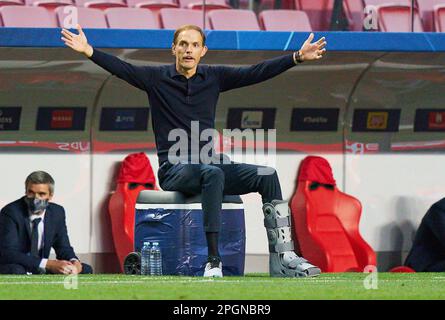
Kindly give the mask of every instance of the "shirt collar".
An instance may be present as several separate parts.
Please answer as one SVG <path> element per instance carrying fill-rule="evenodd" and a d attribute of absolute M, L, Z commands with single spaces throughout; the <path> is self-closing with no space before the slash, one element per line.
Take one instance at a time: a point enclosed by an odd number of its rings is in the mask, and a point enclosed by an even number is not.
<path fill-rule="evenodd" d="M 45 209 L 43 212 L 44 213 L 37 215 L 39 214 L 31 214 L 30 213 L 29 218 L 31 222 L 36 219 L 39 218 L 41 218 L 43 223 L 44 220 L 46 211 Z"/>
<path fill-rule="evenodd" d="M 169 76 L 172 78 L 179 76 L 184 76 L 177 72 L 176 68 L 176 64 L 171 64 L 169 67 Z M 202 67 L 198 64 L 196 74 L 194 75 L 198 74 L 202 76 L 204 79 L 205 75 Z"/>

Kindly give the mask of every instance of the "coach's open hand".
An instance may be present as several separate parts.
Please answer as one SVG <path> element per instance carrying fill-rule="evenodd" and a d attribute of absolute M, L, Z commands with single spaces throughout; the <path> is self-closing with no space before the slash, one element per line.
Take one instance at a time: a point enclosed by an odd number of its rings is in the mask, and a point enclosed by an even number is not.
<path fill-rule="evenodd" d="M 301 61 L 305 61 L 321 59 L 326 51 L 325 47 L 326 45 L 325 37 L 320 38 L 319 40 L 313 43 L 311 43 L 314 37 L 314 33 L 311 33 L 307 39 L 303 44 L 300 50 L 300 57 Z"/>
<path fill-rule="evenodd" d="M 67 46 L 78 52 L 85 54 L 87 57 L 91 57 L 93 53 L 93 48 L 89 45 L 86 37 L 80 25 L 79 24 L 76 26 L 79 33 L 78 35 L 75 34 L 71 32 L 66 29 L 62 29 L 61 33 L 62 33 L 63 37 L 61 38 Z"/>

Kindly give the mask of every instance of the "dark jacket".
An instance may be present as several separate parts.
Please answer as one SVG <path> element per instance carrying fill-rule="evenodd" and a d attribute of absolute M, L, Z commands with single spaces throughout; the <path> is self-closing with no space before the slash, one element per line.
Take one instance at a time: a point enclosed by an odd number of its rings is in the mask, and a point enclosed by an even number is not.
<path fill-rule="evenodd" d="M 404 264 L 418 272 L 439 271 L 434 268 L 440 263 L 445 263 L 445 198 L 444 198 L 432 205 L 423 218 L 419 227 L 416 233 L 412 248 Z"/>
<path fill-rule="evenodd" d="M 28 209 L 23 197 L 5 206 L 0 213 L 0 264 L 19 264 L 23 266 L 28 270 L 37 270 L 42 259 L 30 256 L 31 236 L 31 230 Z M 42 258 L 48 258 L 52 247 L 55 251 L 58 260 L 68 260 L 77 258 L 70 244 L 65 219 L 65 212 L 63 207 L 54 203 L 50 203 L 45 212 Z"/>

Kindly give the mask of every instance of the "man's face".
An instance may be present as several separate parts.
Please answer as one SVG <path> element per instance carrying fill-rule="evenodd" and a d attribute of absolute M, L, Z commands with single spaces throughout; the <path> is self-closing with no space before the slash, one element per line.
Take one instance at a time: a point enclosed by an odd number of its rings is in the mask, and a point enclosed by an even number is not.
<path fill-rule="evenodd" d="M 26 196 L 29 198 L 35 198 L 43 200 L 48 200 L 48 201 L 52 199 L 52 194 L 50 194 L 49 185 L 47 184 L 28 184 L 27 188 L 26 189 Z"/>
<path fill-rule="evenodd" d="M 198 31 L 194 30 L 184 30 L 178 35 L 176 43 L 172 45 L 172 51 L 176 58 L 176 66 L 185 71 L 190 70 L 196 68 L 201 58 L 205 55 L 207 51 L 207 47 L 202 44 L 203 39 Z"/>

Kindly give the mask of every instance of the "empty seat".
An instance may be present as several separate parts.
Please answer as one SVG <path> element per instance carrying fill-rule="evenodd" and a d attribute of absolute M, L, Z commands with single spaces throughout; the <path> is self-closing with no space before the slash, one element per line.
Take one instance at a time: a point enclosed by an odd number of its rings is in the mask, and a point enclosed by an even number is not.
<path fill-rule="evenodd" d="M 1 6 L 18 5 L 24 5 L 24 3 L 20 0 L 0 0 L 0 8 Z"/>
<path fill-rule="evenodd" d="M 378 19 L 379 30 L 383 32 L 411 32 L 411 7 L 402 5 L 383 5 L 377 7 Z M 423 32 L 423 29 L 421 21 L 418 10 L 414 10 L 414 32 Z"/>
<path fill-rule="evenodd" d="M 369 15 L 370 14 L 368 10 L 372 9 L 371 6 L 374 7 L 374 10 L 377 11 L 377 7 L 381 5 L 389 4 L 399 4 L 407 6 L 411 5 L 411 0 L 343 0 L 343 8 L 348 21 L 350 31 L 362 31 L 364 23 L 365 17 L 365 6 L 369 7 L 367 11 Z"/>
<path fill-rule="evenodd" d="M 219 10 L 212 10 L 208 15 L 210 22 L 211 28 L 214 30 L 243 30 L 256 31 L 260 30 L 259 26 L 258 21 L 254 12 L 250 10 L 226 9 Z"/>
<path fill-rule="evenodd" d="M 334 0 L 295 0 L 295 6 L 297 10 L 305 11 L 308 16 L 309 20 L 314 31 L 329 30 L 330 28 L 332 12 L 333 10 Z"/>
<path fill-rule="evenodd" d="M 159 25 L 156 17 L 150 10 L 134 8 L 111 8 L 105 10 L 106 17 L 108 24 L 109 28 L 120 29 L 159 29 Z"/>
<path fill-rule="evenodd" d="M 437 32 L 445 32 L 445 4 L 443 5 L 438 5 L 434 7 L 434 12 L 435 30 Z"/>
<path fill-rule="evenodd" d="M 377 6 L 390 4 L 392 5 L 396 4 L 401 5 L 411 5 L 411 0 L 363 0 L 363 3 L 366 5 L 372 5 Z M 355 1 L 359 2 L 357 0 Z"/>
<path fill-rule="evenodd" d="M 70 0 L 26 0 L 26 5 L 35 6 L 40 6 L 44 7 L 48 9 L 53 9 L 57 7 L 62 6 L 73 5 L 73 2 Z"/>
<path fill-rule="evenodd" d="M 98 9 L 79 7 L 72 7 L 69 6 L 65 7 L 60 7 L 55 10 L 58 18 L 59 26 L 65 28 L 74 28 L 76 24 L 79 23 L 83 28 L 108 28 L 107 22 L 103 11 Z M 78 22 L 74 21 L 76 17 L 73 17 L 73 13 L 77 12 L 77 21 Z M 69 10 L 72 9 L 73 11 Z"/>
<path fill-rule="evenodd" d="M 163 8 L 178 8 L 179 6 L 175 1 L 171 0 L 159 0 L 155 1 L 143 0 L 127 0 L 127 5 L 130 7 L 142 8 L 146 8 L 152 10 L 156 10 L 158 11 Z"/>
<path fill-rule="evenodd" d="M 161 9 L 168 8 L 177 8 L 180 6 L 173 0 L 158 0 L 154 1 L 144 0 L 127 0 L 127 5 L 130 7 L 149 9 L 155 16 L 157 21 L 157 25 L 161 25 L 160 12 Z"/>
<path fill-rule="evenodd" d="M 299 247 L 302 255 L 312 263 L 320 267 L 323 272 L 343 272 L 350 271 L 363 272 L 365 267 L 371 265 L 376 266 L 376 254 L 366 241 L 360 236 L 359 227 L 362 207 L 359 200 L 340 191 L 336 185 L 330 164 L 323 157 L 308 156 L 301 162 L 297 179 L 297 188 L 291 200 L 292 221 L 294 221 L 294 238 L 298 240 Z"/>
<path fill-rule="evenodd" d="M 206 16 L 206 22 L 204 27 L 203 18 L 203 14 L 201 11 L 188 9 L 174 8 L 167 8 L 165 9 L 161 9 L 160 12 L 161 24 L 164 29 L 172 29 L 174 30 L 181 26 L 188 24 L 193 24 L 205 29 L 210 29 L 209 19 Z"/>
<path fill-rule="evenodd" d="M 75 0 L 75 4 L 78 6 L 92 8 L 100 9 L 104 10 L 109 8 L 120 7 L 127 7 L 127 4 L 123 1 L 125 0 Z"/>
<path fill-rule="evenodd" d="M 363 24 L 365 16 L 364 9 L 364 3 L 360 0 L 343 0 L 343 7 L 346 17 L 348 21 L 348 26 L 350 31 L 362 31 L 363 29 Z"/>
<path fill-rule="evenodd" d="M 205 5 L 206 11 L 209 11 L 217 9 L 230 9 L 231 7 L 230 5 L 226 4 L 225 0 L 206 0 Z M 200 10 L 204 9 L 203 0 L 179 0 L 179 6 L 182 8 L 195 9 Z"/>
<path fill-rule="evenodd" d="M 57 27 L 57 24 L 51 12 L 46 9 L 42 7 L 20 6 L 5 6 L 0 8 L 0 12 L 2 17 L 3 25 L 6 27 L 27 27 L 34 28 L 53 28 Z"/>
<path fill-rule="evenodd" d="M 292 10 L 265 10 L 260 13 L 259 18 L 260 23 L 263 29 L 267 31 L 312 31 L 312 29 L 308 17 L 304 11 Z"/>
<path fill-rule="evenodd" d="M 434 17 L 435 6 L 445 5 L 445 1 L 443 0 L 417 0 L 417 4 L 420 16 L 421 16 L 422 21 L 424 29 L 425 32 L 437 31 L 435 27 L 436 26 Z"/>
<path fill-rule="evenodd" d="M 123 263 L 126 256 L 134 250 L 134 238 L 135 206 L 137 197 L 142 190 L 158 190 L 154 173 L 150 162 L 147 156 L 142 153 L 134 153 L 127 156 L 122 163 L 119 172 L 116 189 L 112 194 L 108 203 L 108 209 L 111 222 L 113 240 L 115 252 L 119 260 L 120 269 L 123 270 Z"/>

